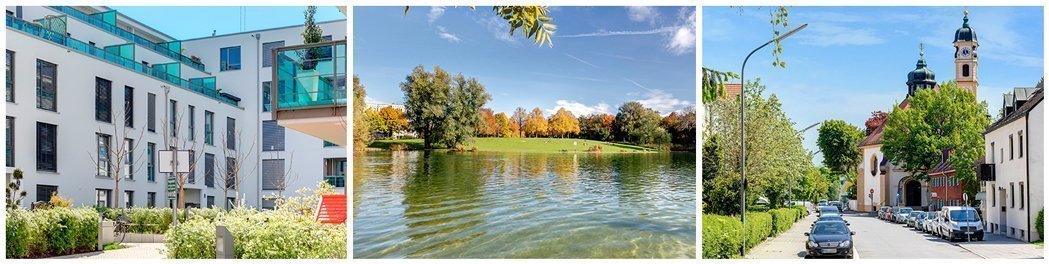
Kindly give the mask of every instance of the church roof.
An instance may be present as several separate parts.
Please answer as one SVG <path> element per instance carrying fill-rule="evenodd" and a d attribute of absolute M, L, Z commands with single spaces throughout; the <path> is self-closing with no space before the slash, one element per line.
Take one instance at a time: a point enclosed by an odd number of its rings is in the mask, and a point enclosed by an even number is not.
<path fill-rule="evenodd" d="M 928 68 L 926 63 L 922 57 L 917 61 L 916 65 L 916 69 L 909 72 L 908 77 L 907 85 L 922 84 L 936 85 L 935 77 L 935 73 Z"/>
<path fill-rule="evenodd" d="M 968 16 L 967 18 L 968 11 L 965 11 L 965 15 L 963 18 L 963 23 L 962 27 L 957 30 L 955 34 L 955 38 L 954 42 L 960 42 L 964 41 L 971 42 L 977 42 L 977 38 L 976 34 L 973 29 L 969 27 L 968 22 Z"/>

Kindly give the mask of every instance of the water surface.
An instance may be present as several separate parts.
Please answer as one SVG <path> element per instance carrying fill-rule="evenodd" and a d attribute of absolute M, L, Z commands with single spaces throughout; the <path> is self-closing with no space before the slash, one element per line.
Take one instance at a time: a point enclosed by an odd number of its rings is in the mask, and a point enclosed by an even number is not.
<path fill-rule="evenodd" d="M 354 158 L 353 243 L 355 258 L 694 258 L 696 250 L 696 166 L 694 153 L 605 154 L 519 153 L 454 153 L 434 151 L 366 152 Z"/>

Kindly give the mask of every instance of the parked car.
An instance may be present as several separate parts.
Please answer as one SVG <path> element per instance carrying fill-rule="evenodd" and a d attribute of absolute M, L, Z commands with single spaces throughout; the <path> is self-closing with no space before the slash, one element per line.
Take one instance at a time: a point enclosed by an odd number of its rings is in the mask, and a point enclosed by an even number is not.
<path fill-rule="evenodd" d="M 809 226 L 813 226 L 817 223 L 821 222 L 834 221 L 838 221 L 846 223 L 846 225 L 851 225 L 839 215 L 828 215 L 824 216 L 821 216 Z"/>
<path fill-rule="evenodd" d="M 829 206 L 833 206 L 837 208 L 839 212 L 844 211 L 844 206 L 842 202 L 838 201 L 832 201 L 828 203 Z"/>
<path fill-rule="evenodd" d="M 883 207 L 886 208 L 885 214 L 883 218 L 883 220 L 890 221 L 892 221 L 893 215 L 895 208 L 886 206 L 887 207 Z"/>
<path fill-rule="evenodd" d="M 888 213 L 889 207 L 882 207 L 878 209 L 877 214 L 877 218 L 883 220 L 885 220 Z"/>
<path fill-rule="evenodd" d="M 983 223 L 978 212 L 975 208 L 966 206 L 944 206 L 939 213 L 936 231 L 936 235 L 947 240 L 952 241 L 956 239 L 973 239 L 982 241 L 984 237 Z"/>
<path fill-rule="evenodd" d="M 808 238 L 806 243 L 807 257 L 843 256 L 849 258 L 853 257 L 854 246 L 852 236 L 856 234 L 851 231 L 845 222 L 835 221 L 825 221 L 814 224 L 809 232 L 804 233 Z"/>
<path fill-rule="evenodd" d="M 936 212 L 928 212 L 926 215 L 926 220 L 922 222 L 922 225 L 921 230 L 926 233 L 933 233 L 937 225 L 938 213 Z"/>
<path fill-rule="evenodd" d="M 920 215 L 921 215 L 926 212 L 920 211 L 913 211 L 907 216 L 906 221 L 906 226 L 911 227 L 917 227 L 916 222 Z"/>
<path fill-rule="evenodd" d="M 904 222 L 906 218 L 913 210 L 912 208 L 899 206 L 894 208 L 892 215 L 892 219 L 891 220 L 896 223 L 904 223 Z"/>
<path fill-rule="evenodd" d="M 840 211 L 836 207 L 832 206 L 822 206 L 820 207 L 819 208 L 819 212 L 817 216 L 822 217 L 822 216 L 831 215 L 840 215 Z"/>

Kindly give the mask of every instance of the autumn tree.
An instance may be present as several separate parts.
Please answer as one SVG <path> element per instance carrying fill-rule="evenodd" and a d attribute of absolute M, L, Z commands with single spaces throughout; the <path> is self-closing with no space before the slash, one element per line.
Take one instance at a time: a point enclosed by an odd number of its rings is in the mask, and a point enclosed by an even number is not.
<path fill-rule="evenodd" d="M 536 107 L 528 114 L 524 125 L 523 130 L 526 135 L 530 137 L 539 137 L 546 136 L 546 132 L 548 131 L 548 122 L 542 112 L 540 108 Z"/>
<path fill-rule="evenodd" d="M 549 127 L 550 135 L 563 138 L 567 136 L 571 137 L 580 133 L 579 122 L 577 118 L 569 111 L 563 108 L 559 108 L 557 112 L 550 118 Z"/>
<path fill-rule="evenodd" d="M 389 129 L 389 128 L 384 121 L 379 115 L 379 113 L 372 108 L 367 108 L 364 112 L 365 122 L 367 122 L 369 128 L 369 132 L 381 134 L 381 136 L 385 136 Z"/>
<path fill-rule="evenodd" d="M 621 140 L 637 144 L 666 144 L 670 142 L 670 136 L 668 132 L 660 126 L 661 117 L 657 111 L 644 107 L 640 102 L 629 102 L 619 106 L 619 112 L 616 116 L 615 121 L 616 133 Z"/>
<path fill-rule="evenodd" d="M 397 132 L 404 131 L 408 129 L 408 125 L 407 120 L 403 111 L 397 109 L 392 106 L 385 106 L 379 110 L 378 115 L 381 120 L 386 128 L 385 134 L 389 137 L 391 137 Z"/>
<path fill-rule="evenodd" d="M 525 137 L 524 133 L 524 129 L 527 121 L 528 115 L 527 111 L 522 107 L 517 107 L 511 117 L 511 121 L 517 125 L 518 129 L 516 137 Z"/>
<path fill-rule="evenodd" d="M 504 137 L 508 138 L 510 137 L 514 137 L 518 129 L 515 123 L 510 120 L 505 113 L 500 112 L 494 116 L 496 125 L 496 137 Z"/>
<path fill-rule="evenodd" d="M 579 119 L 580 127 L 580 132 L 584 138 L 595 140 L 606 141 L 612 140 L 613 132 L 613 124 L 616 116 L 609 114 L 595 114 L 597 113 L 584 116 Z"/>
<path fill-rule="evenodd" d="M 367 108 L 365 100 L 366 94 L 365 87 L 361 84 L 357 75 L 353 75 L 353 123 L 353 149 L 356 151 L 360 151 L 365 149 L 371 140 L 370 136 L 369 125 L 366 121 L 365 116 L 365 109 Z"/>
<path fill-rule="evenodd" d="M 490 137 L 498 135 L 498 125 L 494 113 L 491 109 L 487 108 L 482 108 L 479 113 L 481 125 L 477 127 L 477 135 L 481 136 Z"/>

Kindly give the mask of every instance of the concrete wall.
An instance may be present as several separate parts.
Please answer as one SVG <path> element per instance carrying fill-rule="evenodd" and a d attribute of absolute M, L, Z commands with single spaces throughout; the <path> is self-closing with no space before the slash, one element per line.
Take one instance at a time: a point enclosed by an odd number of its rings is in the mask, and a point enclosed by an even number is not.
<path fill-rule="evenodd" d="M 1027 120 L 1029 120 L 1028 127 L 1029 132 L 1025 133 L 1025 145 L 1030 146 L 1025 149 L 1029 174 L 1028 177 L 1030 190 L 1028 190 L 1029 204 L 1026 208 L 1028 209 L 1028 221 L 1030 225 L 1031 234 L 1028 241 L 1043 240 L 1038 235 L 1034 224 L 1039 210 L 1044 210 L 1045 203 L 1044 199 L 1045 195 L 1044 188 L 1045 184 L 1044 173 L 1045 169 L 1044 164 L 1044 142 L 1045 128 L 1044 130 L 1045 111 L 1044 102 L 1040 102 L 1029 113 Z"/>

